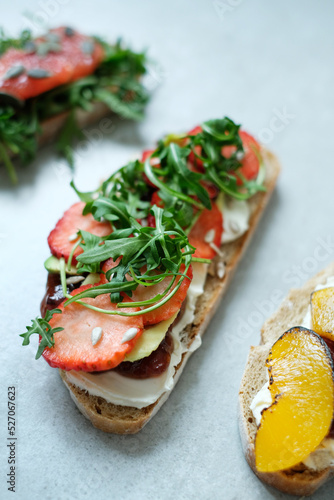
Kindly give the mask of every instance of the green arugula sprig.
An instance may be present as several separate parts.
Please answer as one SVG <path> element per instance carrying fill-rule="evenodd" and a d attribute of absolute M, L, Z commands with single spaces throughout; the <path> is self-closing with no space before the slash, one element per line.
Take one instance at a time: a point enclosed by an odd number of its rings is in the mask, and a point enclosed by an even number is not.
<path fill-rule="evenodd" d="M 151 165 L 149 157 L 144 163 L 138 160 L 130 163 L 111 176 L 94 192 L 82 193 L 71 183 L 81 200 L 86 202 L 84 213 L 92 213 L 98 221 L 102 217 L 113 222 L 117 220 L 107 212 L 119 203 L 124 203 L 128 208 L 131 215 L 138 219 L 147 219 L 150 207 L 149 198 L 153 192 L 144 179 L 144 174 L 156 188 L 164 206 L 181 227 L 188 233 L 195 218 L 199 216 L 202 209 L 211 209 L 211 202 L 207 191 L 204 186 L 214 184 L 218 189 L 239 200 L 248 199 L 257 192 L 265 189 L 261 183 L 245 179 L 239 171 L 244 150 L 239 133 L 240 126 L 226 117 L 221 119 L 208 121 L 202 124 L 202 131 L 195 135 L 183 135 L 179 136 L 171 135 L 160 141 L 150 158 L 158 158 L 159 168 Z M 192 171 L 188 166 L 189 156 L 191 152 L 204 163 L 201 171 Z M 222 154 L 223 146 L 234 146 L 235 150 L 231 156 L 225 158 Z M 242 179 L 242 186 L 238 185 L 237 180 Z M 118 221 L 114 226 L 119 227 L 122 221 Z"/>
<path fill-rule="evenodd" d="M 20 101 L 4 93 L 0 93 L 0 158 L 4 163 L 13 183 L 17 183 L 17 178 L 12 160 L 8 151 L 18 154 L 24 163 L 28 163 L 36 156 L 38 144 L 38 136 L 41 131 L 41 123 L 49 118 L 68 111 L 68 118 L 60 134 L 57 144 L 57 149 L 60 155 L 66 159 L 70 167 L 74 167 L 74 143 L 83 136 L 76 119 L 76 110 L 82 109 L 87 111 L 91 110 L 94 103 L 102 102 L 114 112 L 120 116 L 127 119 L 139 120 L 143 118 L 144 110 L 149 98 L 149 94 L 139 79 L 146 71 L 147 58 L 145 53 L 137 53 L 123 47 L 123 43 L 119 39 L 114 46 L 98 38 L 105 51 L 105 58 L 94 74 L 71 83 L 53 89 L 25 102 Z M 32 41 L 31 32 L 25 31 L 16 39 L 8 38 L 0 31 L 0 56 L 11 47 L 21 49 L 25 47 L 26 43 Z"/>
<path fill-rule="evenodd" d="M 41 339 L 39 345 L 36 355 L 35 359 L 38 359 L 42 354 L 45 348 L 54 346 L 54 334 L 64 329 L 62 327 L 52 328 L 49 323 L 52 318 L 54 314 L 61 313 L 61 309 L 54 309 L 52 310 L 48 310 L 44 318 L 40 318 L 36 317 L 32 322 L 32 326 L 27 326 L 27 331 L 19 336 L 24 338 L 22 345 L 24 346 L 30 344 L 30 339 L 31 335 L 35 334 L 39 335 Z"/>

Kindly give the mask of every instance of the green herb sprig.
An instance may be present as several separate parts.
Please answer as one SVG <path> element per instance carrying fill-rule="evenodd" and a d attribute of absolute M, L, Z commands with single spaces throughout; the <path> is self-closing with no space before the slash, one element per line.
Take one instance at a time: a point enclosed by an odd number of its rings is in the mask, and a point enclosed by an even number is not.
<path fill-rule="evenodd" d="M 22 345 L 25 346 L 30 344 L 30 339 L 31 335 L 35 334 L 39 335 L 41 339 L 36 355 L 35 359 L 38 359 L 42 354 L 45 348 L 54 346 L 54 334 L 64 329 L 62 327 L 52 328 L 49 323 L 52 318 L 54 314 L 61 313 L 61 309 L 54 309 L 52 310 L 48 310 L 44 318 L 40 318 L 36 317 L 32 322 L 32 326 L 27 326 L 27 331 L 19 336 L 24 338 Z"/>

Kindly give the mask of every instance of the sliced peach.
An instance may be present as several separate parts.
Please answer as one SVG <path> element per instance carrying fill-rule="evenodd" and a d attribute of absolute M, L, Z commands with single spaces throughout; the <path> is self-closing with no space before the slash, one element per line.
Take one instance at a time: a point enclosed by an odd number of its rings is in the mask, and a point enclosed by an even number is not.
<path fill-rule="evenodd" d="M 272 396 L 273 404 L 263 411 L 261 422 L 257 432 L 255 446 L 256 466 L 259 472 L 273 472 L 290 468 L 303 461 L 321 442 L 329 432 L 333 416 L 334 394 L 333 363 L 330 352 L 323 339 L 312 331 L 301 327 L 295 327 L 284 333 L 273 346 L 266 361 L 270 381 L 269 388 Z"/>
<path fill-rule="evenodd" d="M 329 338 L 334 341 L 334 287 L 329 287 L 331 288 L 326 288 L 313 292 L 311 296 L 311 307 L 312 329 L 317 333 L 323 337 Z"/>

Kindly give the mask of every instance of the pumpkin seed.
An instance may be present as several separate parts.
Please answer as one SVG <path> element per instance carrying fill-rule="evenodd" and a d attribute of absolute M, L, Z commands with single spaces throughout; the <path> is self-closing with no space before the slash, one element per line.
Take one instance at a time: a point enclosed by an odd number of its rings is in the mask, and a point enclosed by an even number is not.
<path fill-rule="evenodd" d="M 42 42 L 38 45 L 37 50 L 37 54 L 41 56 L 44 56 L 48 54 L 49 50 L 49 43 L 47 42 Z"/>
<path fill-rule="evenodd" d="M 75 35 L 75 31 L 70 27 L 65 27 L 64 31 L 65 35 L 69 37 L 73 37 Z"/>
<path fill-rule="evenodd" d="M 7 80 L 15 78 L 19 76 L 23 73 L 24 73 L 25 69 L 23 65 L 17 64 L 8 69 L 3 78 L 5 80 Z"/>
<path fill-rule="evenodd" d="M 60 52 L 62 49 L 61 45 L 57 43 L 51 42 L 49 44 L 49 52 Z"/>
<path fill-rule="evenodd" d="M 89 40 L 86 40 L 82 42 L 81 47 L 82 52 L 86 54 L 91 55 L 94 51 L 94 46 L 93 42 Z"/>
<path fill-rule="evenodd" d="M 34 68 L 27 71 L 27 75 L 31 78 L 38 79 L 46 78 L 51 76 L 51 73 L 48 71 L 44 69 L 40 68 Z"/>
<path fill-rule="evenodd" d="M 51 42 L 52 43 L 59 43 L 61 39 L 60 40 L 60 36 L 56 33 L 47 33 L 45 37 L 47 41 Z"/>
<path fill-rule="evenodd" d="M 32 53 L 36 52 L 37 47 L 35 43 L 32 41 L 27 41 L 24 45 L 23 47 L 24 51 L 28 53 Z"/>

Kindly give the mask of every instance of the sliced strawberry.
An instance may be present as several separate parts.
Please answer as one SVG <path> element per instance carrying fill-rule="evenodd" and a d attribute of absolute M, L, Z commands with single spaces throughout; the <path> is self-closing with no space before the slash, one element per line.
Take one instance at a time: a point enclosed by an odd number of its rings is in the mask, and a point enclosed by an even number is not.
<path fill-rule="evenodd" d="M 240 187 L 243 183 L 241 178 L 236 175 L 239 173 L 247 179 L 245 180 L 251 180 L 256 178 L 258 174 L 260 165 L 259 159 L 260 153 L 260 145 L 251 135 L 244 131 L 239 131 L 239 134 L 242 140 L 244 151 L 244 156 L 241 162 L 241 166 L 235 174 L 237 177 L 237 183 Z M 236 147 L 231 145 L 232 146 L 224 146 L 222 149 L 222 153 L 226 158 L 230 158 L 232 154 L 236 151 Z"/>
<path fill-rule="evenodd" d="M 142 316 L 127 317 L 110 315 L 94 311 L 76 303 L 73 303 L 65 307 L 62 303 L 59 307 L 63 313 L 54 315 L 50 322 L 51 328 L 63 327 L 63 330 L 54 334 L 55 345 L 51 348 L 46 348 L 42 355 L 51 366 L 67 370 L 79 370 L 90 372 L 109 370 L 122 362 L 126 354 L 132 350 L 143 331 L 143 321 Z M 81 299 L 85 302 L 105 310 L 117 310 L 116 305 L 111 303 L 109 294 L 104 294 L 94 298 Z M 92 342 L 92 330 L 98 327 L 102 328 L 102 337 L 94 346 Z M 137 329 L 136 335 L 133 339 L 122 343 L 124 335 L 131 328 Z M 71 295 L 75 295 L 93 286 L 87 285 L 74 290 Z M 139 308 L 117 309 L 122 312 L 137 312 Z"/>
<path fill-rule="evenodd" d="M 239 134 L 242 141 L 245 154 L 241 162 L 241 168 L 237 171 L 248 180 L 251 180 L 256 178 L 258 174 L 260 163 L 259 165 L 260 145 L 251 135 L 240 129 Z M 197 158 L 193 150 L 188 157 L 190 163 L 192 164 L 195 171 L 203 172 L 203 162 Z M 223 156 L 229 159 L 236 150 L 236 146 L 232 145 L 223 146 L 221 151 Z M 202 127 L 198 126 L 188 132 L 188 135 L 196 135 L 202 131 Z M 195 146 L 195 152 L 199 155 L 201 155 L 202 151 L 200 146 Z M 237 183 L 240 187 L 243 183 L 241 178 L 237 176 Z"/>
<path fill-rule="evenodd" d="M 197 221 L 191 230 L 189 236 L 189 243 L 196 248 L 196 250 L 193 256 L 195 257 L 211 259 L 216 255 L 216 252 L 210 243 L 212 243 L 219 248 L 221 244 L 223 229 L 223 219 L 222 214 L 216 203 L 212 202 L 212 210 L 204 209 Z"/>
<path fill-rule="evenodd" d="M 74 245 L 77 242 L 78 238 L 74 239 L 75 233 L 79 230 L 83 230 L 98 236 L 106 236 L 113 231 L 109 222 L 102 222 L 96 221 L 91 214 L 81 215 L 85 204 L 84 202 L 78 202 L 70 207 L 64 214 L 62 218 L 57 222 L 56 226 L 49 235 L 48 239 L 48 243 L 52 254 L 58 258 L 64 257 L 66 261 L 67 261 Z M 78 246 L 74 253 L 73 264 L 77 263 L 76 256 L 77 256 L 84 251 Z"/>
<path fill-rule="evenodd" d="M 103 59 L 104 53 L 102 46 L 91 38 L 73 31 L 69 37 L 65 28 L 52 29 L 45 37 L 40 37 L 34 41 L 37 48 L 37 52 L 21 49 L 11 48 L 4 53 L 0 60 L 0 91 L 10 94 L 22 100 L 34 97 L 63 84 L 71 82 L 88 75 L 92 74 Z M 25 68 L 16 77 L 6 78 L 7 71 L 19 66 Z M 46 54 L 39 55 L 38 48 L 51 46 L 48 38 L 53 37 L 56 41 Z"/>
<path fill-rule="evenodd" d="M 144 325 L 152 325 L 168 319 L 178 312 L 181 308 L 182 304 L 185 299 L 193 276 L 192 267 L 190 266 L 186 275 L 191 279 L 185 278 L 182 282 L 180 287 L 174 296 L 166 303 L 160 307 L 143 315 L 143 319 Z M 142 285 L 139 285 L 132 295 L 132 301 L 138 301 L 148 300 L 163 292 L 170 282 L 171 278 L 166 278 L 162 282 L 152 287 L 146 287 Z M 181 272 L 184 272 L 185 267 L 181 266 Z M 177 277 L 174 287 L 178 282 L 180 278 Z"/>
<path fill-rule="evenodd" d="M 144 325 L 151 325 L 160 322 L 169 318 L 179 311 L 187 293 L 193 275 L 191 265 L 186 275 L 191 279 L 185 278 L 182 282 L 180 287 L 176 293 L 167 303 L 156 309 L 150 312 L 143 314 L 143 319 Z M 166 288 L 169 284 L 172 278 L 165 278 L 162 282 L 157 284 L 154 286 L 149 286 L 139 285 L 132 293 L 131 300 L 135 302 L 144 301 L 154 298 L 157 295 L 163 293 Z M 110 269 L 114 268 L 118 263 L 118 261 L 114 262 L 112 259 L 108 259 L 103 265 L 102 270 L 105 273 Z M 101 284 L 107 282 L 105 275 L 106 274 L 101 274 Z M 180 279 L 178 276 L 173 287 L 174 288 Z M 184 264 L 181 268 L 181 273 L 184 272 Z"/>

